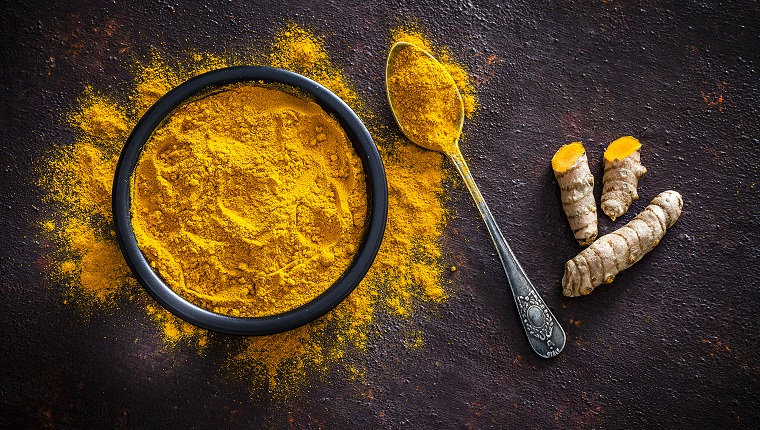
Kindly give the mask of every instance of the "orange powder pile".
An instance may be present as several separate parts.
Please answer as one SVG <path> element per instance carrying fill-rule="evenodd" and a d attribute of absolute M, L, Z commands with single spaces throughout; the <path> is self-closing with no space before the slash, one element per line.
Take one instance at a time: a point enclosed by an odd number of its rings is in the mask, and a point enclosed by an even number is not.
<path fill-rule="evenodd" d="M 206 348 L 227 348 L 228 360 L 223 369 L 247 381 L 254 392 L 282 396 L 296 393 L 309 381 L 322 372 L 343 370 L 348 377 L 362 376 L 361 361 L 352 358 L 364 353 L 366 343 L 379 328 L 375 324 L 376 317 L 382 314 L 406 321 L 413 327 L 414 317 L 422 314 L 421 305 L 438 303 L 447 298 L 442 276 L 446 266 L 442 263 L 441 238 L 447 214 L 442 200 L 444 172 L 442 155 L 415 146 L 383 124 L 375 124 L 374 117 L 351 88 L 343 72 L 332 63 L 321 38 L 296 25 L 288 25 L 275 35 L 268 54 L 259 57 L 231 59 L 197 52 L 180 66 L 156 55 L 149 63 L 134 65 L 134 91 L 126 97 L 104 95 L 90 89 L 83 92 L 73 113 L 66 118 L 73 131 L 74 141 L 53 149 L 42 168 L 40 185 L 48 190 L 48 200 L 54 211 L 42 224 L 41 231 L 59 245 L 49 272 L 67 286 L 67 295 L 85 311 L 115 307 L 130 299 L 145 304 L 145 314 L 157 324 L 157 333 L 170 345 L 187 343 L 198 347 L 200 353 Z M 131 129 L 145 110 L 163 94 L 188 78 L 212 69 L 239 64 L 262 64 L 289 69 L 320 82 L 346 101 L 367 124 L 378 146 L 386 168 L 389 190 L 389 209 L 386 233 L 378 255 L 366 278 L 348 298 L 332 311 L 311 324 L 278 335 L 244 338 L 242 347 L 232 348 L 225 342 L 211 342 L 207 332 L 182 321 L 156 305 L 136 284 L 121 256 L 114 237 L 110 212 L 110 189 L 117 157 Z M 451 68 L 463 71 L 417 33 L 410 34 L 398 29 L 393 38 L 413 37 Z M 463 72 L 458 81 L 470 112 L 475 108 L 474 93 Z M 424 342 L 419 332 L 411 328 L 406 346 L 421 348 Z"/>
<path fill-rule="evenodd" d="M 400 128 L 410 140 L 428 149 L 447 153 L 456 152 L 458 139 L 461 131 L 463 106 L 455 81 L 441 64 L 415 45 L 398 45 L 404 48 L 394 50 L 394 56 L 389 60 L 386 79 L 388 96 L 395 116 Z"/>
<path fill-rule="evenodd" d="M 409 24 L 391 30 L 393 43 L 402 42 L 407 42 L 417 46 L 428 52 L 439 61 L 455 81 L 463 100 L 464 110 L 466 118 L 471 118 L 475 113 L 478 107 L 475 89 L 470 80 L 467 71 L 464 66 L 454 61 L 453 57 L 449 49 L 445 47 L 437 47 L 427 38 L 423 34 L 422 30 L 414 24 Z"/>
<path fill-rule="evenodd" d="M 257 317 L 279 314 L 309 303 L 333 284 L 348 267 L 362 238 L 366 213 L 366 189 L 361 161 L 341 125 L 315 102 L 277 89 L 248 84 L 228 87 L 187 103 L 175 110 L 155 132 L 145 146 L 133 176 L 132 201 L 132 223 L 137 241 L 151 265 L 171 288 L 186 299 L 202 307 L 224 315 Z"/>

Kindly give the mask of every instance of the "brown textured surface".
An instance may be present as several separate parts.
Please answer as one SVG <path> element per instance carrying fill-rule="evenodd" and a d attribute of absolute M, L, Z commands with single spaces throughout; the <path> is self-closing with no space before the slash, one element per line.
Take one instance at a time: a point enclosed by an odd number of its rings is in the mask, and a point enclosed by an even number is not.
<path fill-rule="evenodd" d="M 170 2 L 49 2 L 37 6 L 7 5 L 0 22 L 0 128 L 4 133 L 0 155 L 0 344 L 0 427 L 59 428 L 231 428 L 264 425 L 275 428 L 503 427 L 556 428 L 620 427 L 753 428 L 760 426 L 759 287 L 757 268 L 760 255 L 759 136 L 760 7 L 757 2 L 716 3 L 648 2 L 511 3 L 493 6 L 424 2 L 289 4 L 273 1 L 181 4 Z M 465 127 L 464 152 L 488 202 L 522 264 L 568 332 L 568 345 L 558 359 L 544 360 L 532 355 L 515 315 L 514 304 L 484 228 L 461 185 L 450 189 L 455 218 L 449 225 L 446 241 L 447 259 L 460 269 L 452 275 L 454 295 L 437 316 L 421 321 L 427 346 L 420 350 L 406 350 L 395 342 L 403 328 L 391 320 L 363 358 L 368 368 L 369 386 L 329 376 L 312 383 L 308 392 L 285 401 L 251 400 L 246 386 L 217 372 L 219 356 L 213 350 L 201 359 L 183 348 L 167 352 L 129 305 L 82 322 L 44 277 L 45 249 L 35 230 L 42 192 L 33 185 L 35 159 L 53 142 L 72 140 L 69 129 L 58 121 L 87 82 L 104 91 L 124 92 L 129 78 L 126 57 L 146 58 L 152 48 L 171 56 L 190 46 L 209 51 L 249 50 L 288 19 L 306 23 L 327 36 L 328 48 L 364 98 L 393 126 L 382 89 L 388 29 L 408 16 L 416 16 L 440 44 L 449 46 L 474 74 L 483 108 Z M 673 187 L 685 196 L 683 216 L 654 251 L 615 280 L 584 299 L 564 299 L 559 290 L 564 262 L 580 250 L 566 224 L 549 160 L 561 144 L 580 139 L 587 148 L 594 175 L 601 177 L 601 158 L 605 144 L 628 133 L 643 142 L 642 157 L 650 172 L 640 181 L 640 198 L 619 223 L 627 221 L 661 191 Z M 620 225 L 600 216 L 600 234 Z"/>

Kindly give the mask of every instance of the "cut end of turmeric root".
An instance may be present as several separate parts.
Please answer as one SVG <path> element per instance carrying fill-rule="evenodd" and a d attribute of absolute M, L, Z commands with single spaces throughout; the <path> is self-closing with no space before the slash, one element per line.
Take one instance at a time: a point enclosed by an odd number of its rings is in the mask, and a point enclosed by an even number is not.
<path fill-rule="evenodd" d="M 624 136 L 610 143 L 604 153 L 604 159 L 611 162 L 624 159 L 640 149 L 642 145 L 637 139 L 632 136 Z"/>
<path fill-rule="evenodd" d="M 574 142 L 563 146 L 556 152 L 552 159 L 552 167 L 555 172 L 563 172 L 569 169 L 585 152 L 585 150 L 581 142 Z"/>

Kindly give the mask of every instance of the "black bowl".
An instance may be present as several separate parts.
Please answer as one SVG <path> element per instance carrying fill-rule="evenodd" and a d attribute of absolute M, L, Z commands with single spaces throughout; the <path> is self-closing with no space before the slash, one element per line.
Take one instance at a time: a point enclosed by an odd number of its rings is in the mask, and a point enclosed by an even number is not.
<path fill-rule="evenodd" d="M 326 313 L 348 296 L 364 277 L 378 252 L 384 232 L 388 207 L 386 176 L 382 162 L 371 135 L 353 110 L 335 94 L 316 82 L 293 72 L 275 68 L 256 66 L 240 66 L 215 70 L 188 80 L 159 99 L 143 116 L 130 135 L 118 161 L 113 186 L 113 212 L 117 238 L 126 261 L 139 282 L 157 302 L 177 316 L 195 325 L 218 332 L 240 335 L 263 335 L 276 333 L 292 329 L 312 321 Z M 262 317 L 234 317 L 215 313 L 190 303 L 175 292 L 156 274 L 138 246 L 131 222 L 131 193 L 132 175 L 144 146 L 154 131 L 174 109 L 184 102 L 213 89 L 241 82 L 281 83 L 309 93 L 326 112 L 333 114 L 347 134 L 363 163 L 368 197 L 367 229 L 352 263 L 334 284 L 312 301 L 296 309 L 277 315 Z"/>

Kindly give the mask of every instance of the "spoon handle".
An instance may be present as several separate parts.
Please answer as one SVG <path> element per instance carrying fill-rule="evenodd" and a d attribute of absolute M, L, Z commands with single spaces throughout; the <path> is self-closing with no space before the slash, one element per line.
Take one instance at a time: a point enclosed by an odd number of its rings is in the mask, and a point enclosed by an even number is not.
<path fill-rule="evenodd" d="M 531 346 L 538 355 L 545 358 L 550 358 L 559 354 L 565 346 L 566 339 L 564 331 L 557 320 L 542 299 L 526 275 L 503 236 L 478 188 L 459 149 L 447 154 L 461 175 L 471 194 L 481 215 L 485 222 L 501 261 L 514 297 L 519 315 Z"/>

